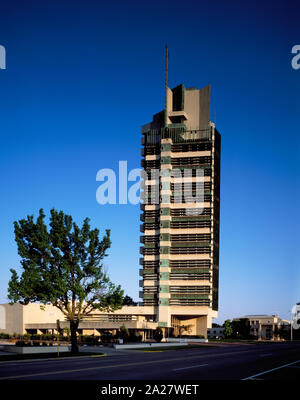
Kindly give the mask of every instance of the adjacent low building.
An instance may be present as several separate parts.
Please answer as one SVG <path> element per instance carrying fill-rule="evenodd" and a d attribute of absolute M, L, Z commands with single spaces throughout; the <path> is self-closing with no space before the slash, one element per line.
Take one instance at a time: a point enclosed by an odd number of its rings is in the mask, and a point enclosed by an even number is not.
<path fill-rule="evenodd" d="M 238 320 L 242 318 L 246 318 L 249 319 L 250 325 L 250 334 L 258 338 L 258 340 L 273 340 L 277 339 L 285 332 L 290 329 L 290 321 L 281 318 L 277 315 L 267 315 L 264 314 L 260 315 L 246 315 L 242 317 L 233 319 Z"/>
<path fill-rule="evenodd" d="M 207 338 L 210 339 L 223 339 L 224 337 L 224 332 L 225 328 L 223 327 L 211 327 L 213 328 L 208 328 L 207 333 Z"/>
<path fill-rule="evenodd" d="M 32 303 L 25 306 L 20 304 L 4 304 L 0 305 L 0 333 L 17 334 L 24 334 L 28 333 L 33 334 L 57 333 L 57 321 L 59 319 L 60 329 L 69 329 L 69 323 L 61 311 L 51 305 L 42 306 L 36 303 Z M 115 333 L 123 325 L 133 333 L 141 333 L 144 339 L 152 338 L 153 333 L 158 324 L 154 320 L 153 312 L 149 307 L 137 306 L 125 306 L 116 312 L 112 313 L 105 313 L 96 311 L 87 317 L 83 318 L 79 325 L 78 333 L 85 335 L 99 335 L 104 331 L 108 331 Z"/>

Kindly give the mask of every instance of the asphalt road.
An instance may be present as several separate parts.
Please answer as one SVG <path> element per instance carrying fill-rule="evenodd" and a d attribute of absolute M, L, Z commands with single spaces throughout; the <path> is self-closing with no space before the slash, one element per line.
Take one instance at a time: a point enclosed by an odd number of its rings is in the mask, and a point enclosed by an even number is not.
<path fill-rule="evenodd" d="M 255 380 L 284 379 L 300 379 L 300 343 L 276 343 L 272 344 L 244 345 L 233 345 L 217 347 L 202 347 L 184 350 L 153 352 L 130 351 L 113 353 L 104 357 L 87 356 L 75 359 L 36 360 L 24 361 L 10 361 L 0 362 L 0 380 L 95 380 L 212 380 L 240 380 L 248 378 Z"/>

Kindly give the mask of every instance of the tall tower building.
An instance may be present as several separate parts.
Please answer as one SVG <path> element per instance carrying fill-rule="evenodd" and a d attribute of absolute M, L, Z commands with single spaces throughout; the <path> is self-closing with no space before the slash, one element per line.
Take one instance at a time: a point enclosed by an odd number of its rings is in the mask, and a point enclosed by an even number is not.
<path fill-rule="evenodd" d="M 220 152 L 221 138 L 214 124 L 210 120 L 210 85 L 200 89 L 186 87 L 182 84 L 170 89 L 167 82 L 167 52 L 166 54 L 165 109 L 155 115 L 150 123 L 142 127 L 142 166 L 145 171 L 145 197 L 141 217 L 141 244 L 141 275 L 143 279 L 140 284 L 144 288 L 140 294 L 143 300 L 143 305 L 153 307 L 156 320 L 159 327 L 170 328 L 182 334 L 200 334 L 206 336 L 206 331 L 211 325 L 212 318 L 216 318 L 218 309 L 219 255 L 220 180 Z"/>

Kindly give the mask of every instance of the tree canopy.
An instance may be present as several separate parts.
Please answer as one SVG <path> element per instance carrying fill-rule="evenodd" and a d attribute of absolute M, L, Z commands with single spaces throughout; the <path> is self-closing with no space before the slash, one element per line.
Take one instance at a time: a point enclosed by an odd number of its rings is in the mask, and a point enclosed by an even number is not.
<path fill-rule="evenodd" d="M 231 325 L 231 321 L 228 319 L 226 320 L 225 320 L 223 325 L 224 329 L 224 337 L 226 338 L 230 338 L 232 336 L 233 332 Z"/>
<path fill-rule="evenodd" d="M 111 245 L 110 231 L 106 230 L 104 236 L 100 240 L 98 229 L 91 229 L 89 218 L 85 219 L 81 227 L 76 224 L 71 216 L 54 209 L 50 210 L 49 229 L 45 221 L 45 215 L 42 208 L 35 222 L 34 216 L 30 215 L 25 219 L 14 222 L 14 232 L 23 271 L 20 277 L 14 269 L 10 270 L 12 274 L 8 290 L 8 297 L 11 303 L 18 302 L 25 305 L 31 302 L 38 302 L 42 304 L 51 304 L 59 309 L 70 323 L 72 342 L 72 348 L 76 349 L 75 339 L 79 321 L 85 316 L 96 310 L 104 311 L 113 311 L 121 307 L 123 300 L 123 292 L 120 287 L 113 284 L 105 272 L 103 266 L 103 260 L 107 255 L 107 251 Z"/>
<path fill-rule="evenodd" d="M 235 338 L 239 338 L 246 339 L 250 337 L 250 322 L 248 318 L 241 318 L 239 319 L 234 319 L 231 324 L 232 332 L 232 336 Z"/>
<path fill-rule="evenodd" d="M 137 304 L 137 302 L 134 302 L 134 301 L 130 296 L 126 295 L 123 299 L 123 305 L 128 306 L 136 306 Z"/>

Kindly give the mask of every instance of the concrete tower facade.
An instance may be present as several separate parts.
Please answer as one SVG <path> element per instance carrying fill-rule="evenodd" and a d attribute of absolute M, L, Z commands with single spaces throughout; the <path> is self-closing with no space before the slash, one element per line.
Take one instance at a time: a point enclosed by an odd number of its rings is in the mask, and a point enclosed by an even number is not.
<path fill-rule="evenodd" d="M 186 334 L 206 334 L 207 328 L 211 327 L 211 319 L 217 317 L 219 276 L 219 229 L 220 207 L 220 158 L 221 138 L 214 124 L 210 120 L 210 85 L 201 89 L 187 88 L 182 84 L 172 89 L 166 88 L 166 102 L 164 110 L 153 116 L 153 120 L 142 128 L 142 166 L 145 172 L 144 203 L 141 207 L 142 256 L 140 263 L 142 267 L 140 274 L 143 279 L 140 283 L 143 289 L 140 295 L 143 300 L 143 305 L 153 307 L 156 320 L 159 327 L 172 328 Z"/>

